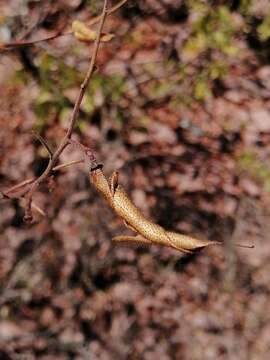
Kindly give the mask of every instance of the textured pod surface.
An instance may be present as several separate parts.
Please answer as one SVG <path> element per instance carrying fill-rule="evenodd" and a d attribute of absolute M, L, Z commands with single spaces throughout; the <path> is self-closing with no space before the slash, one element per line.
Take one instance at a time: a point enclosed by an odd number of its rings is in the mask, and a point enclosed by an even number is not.
<path fill-rule="evenodd" d="M 114 208 L 116 213 L 126 221 L 135 230 L 144 237 L 153 242 L 160 244 L 168 244 L 169 239 L 168 238 L 165 230 L 159 225 L 152 222 L 145 217 L 141 212 L 132 202 L 122 187 L 118 186 L 113 196 L 113 202 Z"/>
<path fill-rule="evenodd" d="M 138 233 L 136 236 L 121 235 L 113 238 L 114 241 L 135 243 L 149 245 L 153 244 L 171 247 L 180 251 L 190 253 L 208 246 L 213 245 L 222 244 L 218 242 L 202 240 L 171 231 L 167 231 L 162 227 L 146 218 L 142 213 L 133 203 L 123 188 L 118 183 L 118 174 L 115 172 L 113 173 L 109 183 L 106 178 L 101 169 L 97 169 L 90 172 L 90 180 L 116 213 L 120 217 L 124 220 L 125 225 L 129 228 Z"/>

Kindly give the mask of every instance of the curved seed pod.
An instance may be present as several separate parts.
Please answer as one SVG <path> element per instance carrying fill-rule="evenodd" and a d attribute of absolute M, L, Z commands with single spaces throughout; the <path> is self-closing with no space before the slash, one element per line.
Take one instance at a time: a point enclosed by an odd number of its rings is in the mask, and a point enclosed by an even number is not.
<path fill-rule="evenodd" d="M 166 230 L 162 227 L 146 218 L 142 213 L 133 203 L 125 191 L 118 183 L 118 173 L 114 171 L 110 179 L 110 186 L 112 194 L 113 200 L 113 207 L 115 211 L 124 221 L 130 227 L 135 231 L 142 235 L 145 238 L 157 244 L 170 246 L 174 248 L 174 244 L 170 240 L 166 233 Z"/>
<path fill-rule="evenodd" d="M 139 234 L 136 236 L 117 236 L 113 238 L 114 241 L 127 242 L 150 245 L 153 244 L 171 247 L 180 251 L 190 253 L 212 245 L 220 245 L 223 243 L 216 241 L 202 240 L 171 231 L 167 231 L 162 227 L 146 218 L 141 212 L 133 203 L 123 188 L 118 183 L 118 175 L 116 171 L 111 176 L 109 184 L 101 169 L 97 167 L 90 172 L 90 177 L 91 181 L 99 192 L 100 192 L 118 216 L 122 218 L 127 227 L 128 227 Z M 237 246 L 251 248 L 254 246 L 242 245 L 237 244 Z"/>
<path fill-rule="evenodd" d="M 125 191 L 116 181 L 117 177 L 114 174 L 111 178 L 114 184 L 113 202 L 115 212 L 128 223 L 129 227 L 130 227 L 141 235 L 145 239 L 150 240 L 153 244 L 169 246 L 181 251 L 185 250 L 192 251 L 200 249 L 210 245 L 216 245 L 221 243 L 205 240 L 201 240 L 173 232 L 166 231 L 164 228 L 159 225 L 154 223 L 145 217 L 137 207 L 132 202 Z"/>
<path fill-rule="evenodd" d="M 118 186 L 113 196 L 113 203 L 114 209 L 118 216 L 125 220 L 129 225 L 141 235 L 151 241 L 157 243 L 164 244 L 168 244 L 170 241 L 167 236 L 166 231 L 159 225 L 152 222 L 145 217 L 138 208 L 134 205 L 125 192 L 122 187 Z"/>

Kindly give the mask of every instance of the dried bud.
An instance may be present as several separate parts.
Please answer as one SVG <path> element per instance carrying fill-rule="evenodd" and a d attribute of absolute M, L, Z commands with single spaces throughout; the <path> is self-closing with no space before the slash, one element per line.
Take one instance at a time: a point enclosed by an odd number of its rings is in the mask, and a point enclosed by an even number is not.
<path fill-rule="evenodd" d="M 87 27 L 83 22 L 76 20 L 72 22 L 72 30 L 74 34 L 74 35 L 79 41 L 88 42 L 92 42 L 96 40 L 97 36 L 97 32 Z M 114 35 L 109 33 L 102 33 L 101 36 L 100 41 L 103 42 L 107 42 L 114 38 Z"/>

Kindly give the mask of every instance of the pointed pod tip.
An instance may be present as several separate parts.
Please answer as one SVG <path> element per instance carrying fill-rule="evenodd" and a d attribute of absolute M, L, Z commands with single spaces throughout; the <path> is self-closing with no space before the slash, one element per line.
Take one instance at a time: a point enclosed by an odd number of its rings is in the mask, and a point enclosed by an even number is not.
<path fill-rule="evenodd" d="M 255 245 L 253 244 L 240 244 L 236 243 L 235 245 L 234 243 L 234 246 L 244 248 L 251 249 L 255 248 Z M 209 242 L 206 246 L 211 245 L 223 245 L 224 247 L 224 243 L 219 241 L 213 241 Z"/>

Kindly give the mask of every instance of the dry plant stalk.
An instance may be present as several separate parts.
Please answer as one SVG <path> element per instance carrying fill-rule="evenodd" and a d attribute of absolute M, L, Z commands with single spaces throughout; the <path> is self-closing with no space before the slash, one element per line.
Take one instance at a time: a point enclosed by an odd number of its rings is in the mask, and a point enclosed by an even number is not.
<path fill-rule="evenodd" d="M 80 88 L 69 122 L 67 131 L 59 146 L 54 153 L 52 153 L 45 141 L 39 136 L 38 138 L 46 148 L 49 154 L 49 160 L 46 170 L 36 179 L 30 179 L 6 191 L 1 193 L 3 198 L 9 198 L 12 191 L 20 189 L 20 197 L 24 197 L 26 201 L 25 211 L 25 215 L 24 217 L 25 221 L 30 222 L 33 220 L 32 209 L 32 200 L 35 192 L 41 183 L 48 179 L 52 172 L 60 156 L 69 143 L 78 115 L 80 107 L 82 101 L 87 87 L 95 70 L 95 64 L 99 48 L 103 27 L 108 10 L 108 0 L 104 0 L 102 14 L 93 20 L 97 23 L 99 20 L 99 25 L 94 43 L 92 54 L 85 78 Z"/>
<path fill-rule="evenodd" d="M 59 146 L 51 157 L 46 169 L 41 176 L 36 179 L 30 188 L 25 196 L 26 200 L 25 221 L 31 222 L 33 218 L 32 213 L 31 206 L 33 195 L 34 193 L 42 182 L 47 179 L 60 156 L 68 144 L 72 134 L 78 115 L 80 106 L 84 96 L 87 87 L 94 72 L 95 68 L 95 64 L 99 48 L 101 35 L 107 12 L 107 6 L 108 0 L 104 0 L 104 4 L 99 26 L 97 33 L 97 37 L 94 43 L 93 51 L 88 69 L 84 80 L 81 85 L 80 90 L 78 95 L 69 121 L 69 125 L 66 134 L 62 140 Z"/>

